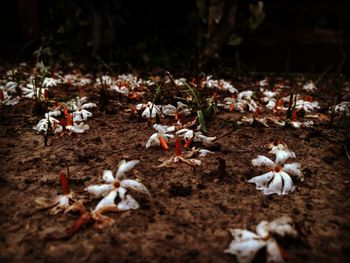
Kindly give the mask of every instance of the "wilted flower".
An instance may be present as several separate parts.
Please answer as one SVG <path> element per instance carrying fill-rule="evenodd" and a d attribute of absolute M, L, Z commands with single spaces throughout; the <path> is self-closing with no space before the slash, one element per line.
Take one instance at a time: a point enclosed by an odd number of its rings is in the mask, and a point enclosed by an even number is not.
<path fill-rule="evenodd" d="M 298 177 L 301 180 L 303 180 L 303 176 L 300 170 L 300 163 L 285 164 L 285 161 L 290 158 L 295 158 L 295 154 L 288 150 L 281 150 L 277 148 L 273 152 L 276 156 L 275 162 L 264 156 L 259 155 L 258 157 L 252 160 L 253 166 L 261 166 L 269 168 L 270 171 L 262 175 L 254 177 L 247 182 L 251 183 L 255 183 L 258 190 L 262 190 L 265 195 L 275 194 L 282 195 L 288 194 L 294 190 L 293 182 L 290 176 L 291 175 Z"/>
<path fill-rule="evenodd" d="M 37 198 L 35 201 L 37 205 L 38 205 L 40 209 L 45 209 L 53 207 L 50 212 L 50 213 L 54 215 L 59 213 L 63 211 L 66 213 L 70 210 L 72 210 L 71 207 L 74 206 L 74 203 L 78 202 L 74 193 L 74 192 L 70 191 L 69 186 L 68 179 L 65 174 L 61 172 L 60 174 L 60 178 L 62 190 L 62 194 L 57 196 L 53 198 Z"/>
<path fill-rule="evenodd" d="M 48 98 L 48 90 L 47 88 L 37 87 L 30 83 L 29 83 L 25 86 L 27 87 L 21 87 L 22 92 L 22 96 L 26 98 L 33 98 L 34 96 L 40 100 L 44 100 Z"/>
<path fill-rule="evenodd" d="M 298 234 L 291 218 L 287 216 L 283 216 L 271 222 L 261 221 L 256 228 L 256 233 L 243 229 L 230 229 L 233 239 L 225 253 L 235 254 L 239 263 L 249 263 L 253 261 L 258 251 L 266 247 L 267 263 L 281 263 L 285 262 L 284 259 L 283 249 L 278 244 L 274 237 L 277 236 L 280 238 L 288 237 L 293 238 L 297 238 Z"/>

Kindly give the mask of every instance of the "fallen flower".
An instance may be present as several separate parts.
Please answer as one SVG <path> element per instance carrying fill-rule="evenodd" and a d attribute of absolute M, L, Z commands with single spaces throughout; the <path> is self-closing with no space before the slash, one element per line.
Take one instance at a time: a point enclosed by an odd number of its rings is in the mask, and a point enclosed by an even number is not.
<path fill-rule="evenodd" d="M 160 145 L 164 150 L 168 150 L 169 146 L 168 148 L 167 142 L 169 138 L 173 138 L 175 136 L 167 133 L 172 132 L 175 130 L 175 126 L 169 126 L 171 127 L 165 126 L 163 126 L 158 124 L 154 124 L 154 130 L 155 128 L 158 132 L 151 135 L 146 144 L 145 147 L 148 148 L 153 144 Z"/>
<path fill-rule="evenodd" d="M 138 104 L 136 105 L 136 109 L 139 111 L 143 110 L 142 114 L 140 115 L 144 118 L 155 118 L 157 114 L 160 115 L 161 115 L 161 112 L 158 106 L 157 106 L 151 102 L 146 103 L 148 104 Z"/>
<path fill-rule="evenodd" d="M 50 212 L 50 214 L 54 215 L 59 213 L 63 211 L 65 213 L 72 210 L 72 206 L 74 206 L 74 203 L 78 202 L 76 196 L 73 192 L 69 190 L 68 179 L 66 175 L 62 172 L 60 174 L 60 179 L 62 190 L 62 194 L 57 196 L 53 198 L 45 198 L 41 197 L 36 199 L 35 201 L 37 205 L 38 205 L 40 209 L 45 209 L 53 207 Z"/>
<path fill-rule="evenodd" d="M 258 190 L 262 190 L 265 195 L 276 194 L 280 195 L 284 195 L 288 194 L 294 190 L 293 182 L 290 176 L 291 175 L 298 177 L 302 182 L 303 176 L 300 170 L 301 165 L 298 163 L 285 164 L 285 161 L 290 158 L 295 158 L 295 154 L 288 150 L 284 150 L 276 149 L 271 152 L 276 155 L 275 162 L 264 156 L 259 155 L 258 157 L 252 160 L 253 166 L 261 166 L 266 167 L 270 169 L 270 171 L 262 175 L 254 177 L 247 182 L 251 183 L 255 183 Z"/>
<path fill-rule="evenodd" d="M 63 131 L 63 128 L 61 124 L 59 123 L 61 122 L 52 116 L 58 116 L 62 113 L 59 111 L 51 111 L 45 114 L 45 118 L 41 119 L 38 124 L 34 127 L 32 128 L 40 132 L 47 132 L 47 131 L 49 127 L 49 123 L 51 129 L 54 134 L 59 133 Z"/>
<path fill-rule="evenodd" d="M 285 255 L 274 237 L 277 236 L 281 238 L 288 237 L 293 238 L 297 238 L 298 234 L 291 218 L 287 216 L 283 216 L 271 222 L 261 221 L 256 228 L 256 233 L 243 229 L 230 229 L 233 239 L 225 253 L 235 254 L 239 263 L 249 263 L 254 260 L 259 250 L 266 247 L 267 263 L 282 263 L 286 261 L 284 259 Z"/>
<path fill-rule="evenodd" d="M 98 197 L 103 196 L 103 199 L 98 203 L 96 207 L 92 212 L 93 217 L 100 218 L 103 213 L 108 212 L 124 211 L 132 209 L 139 209 L 139 203 L 130 195 L 125 193 L 130 189 L 151 196 L 148 190 L 143 184 L 136 180 L 132 179 L 124 179 L 125 173 L 129 171 L 135 167 L 139 162 L 138 160 L 134 160 L 126 162 L 125 159 L 119 163 L 119 167 L 117 171 L 115 178 L 111 170 L 104 170 L 102 179 L 107 184 L 96 185 L 92 185 L 85 188 L 86 191 Z M 117 204 L 115 204 L 115 200 L 118 195 L 121 201 Z"/>
<path fill-rule="evenodd" d="M 96 107 L 98 106 L 94 103 L 87 103 L 87 97 L 81 97 L 83 98 L 77 97 L 76 98 L 68 102 L 67 103 L 67 104 L 72 112 L 73 110 L 73 122 L 79 122 L 84 120 L 85 122 L 87 119 L 87 118 L 92 116 L 92 113 L 86 110 L 87 109 Z"/>

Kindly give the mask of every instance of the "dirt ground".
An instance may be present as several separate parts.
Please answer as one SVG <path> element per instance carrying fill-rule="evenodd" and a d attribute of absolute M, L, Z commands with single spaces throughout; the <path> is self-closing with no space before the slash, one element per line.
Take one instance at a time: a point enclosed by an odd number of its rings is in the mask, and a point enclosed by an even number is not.
<path fill-rule="evenodd" d="M 344 149 L 344 130 L 323 124 L 307 129 L 241 126 L 232 128 L 233 113 L 221 111 L 208 125 L 208 134 L 212 136 L 226 135 L 219 139 L 210 148 L 215 153 L 204 158 L 202 166 L 195 169 L 181 162 L 177 168 L 158 168 L 160 157 L 173 155 L 173 148 L 168 153 L 153 147 L 147 149 L 143 146 L 154 130 L 147 121 L 134 118 L 119 105 L 112 111 L 103 111 L 98 107 L 92 110 L 93 116 L 88 122 L 90 129 L 84 134 L 78 134 L 50 137 L 48 146 L 44 145 L 43 137 L 37 134 L 32 128 L 40 118 L 31 116 L 33 101 L 27 100 L 15 106 L 0 108 L 1 175 L 0 180 L 0 262 L 236 262 L 235 256 L 223 253 L 232 239 L 228 230 L 232 228 L 246 228 L 252 230 L 262 220 L 272 220 L 283 215 L 289 215 L 296 221 L 300 235 L 299 240 L 283 244 L 290 262 L 348 262 L 350 255 L 350 164 Z M 115 225 L 97 230 L 90 223 L 71 238 L 59 238 L 62 234 L 78 216 L 73 214 L 51 216 L 48 211 L 37 210 L 34 200 L 39 197 L 56 196 L 60 191 L 59 172 L 66 171 L 66 162 L 70 168 L 70 186 L 72 190 L 83 193 L 84 186 L 101 183 L 102 170 L 111 169 L 115 171 L 121 159 L 141 161 L 130 173 L 130 177 L 139 177 L 152 194 L 152 199 L 139 195 L 134 195 L 141 205 L 140 209 L 119 213 L 108 213 L 115 221 Z M 274 139 L 282 140 L 295 152 L 305 178 L 304 182 L 294 181 L 297 189 L 289 195 L 283 196 L 274 195 L 265 196 L 246 180 L 262 173 L 251 165 L 251 160 L 260 154 L 270 156 L 262 146 Z M 68 92 L 67 97 L 87 95 L 90 101 L 99 103 L 94 89 L 86 87 L 68 91 L 59 86 L 52 89 L 56 97 L 63 96 L 62 90 Z M 331 105 L 333 97 L 326 89 L 329 82 L 323 81 L 317 99 L 324 105 Z M 93 208 L 98 199 L 91 199 L 87 206 Z"/>

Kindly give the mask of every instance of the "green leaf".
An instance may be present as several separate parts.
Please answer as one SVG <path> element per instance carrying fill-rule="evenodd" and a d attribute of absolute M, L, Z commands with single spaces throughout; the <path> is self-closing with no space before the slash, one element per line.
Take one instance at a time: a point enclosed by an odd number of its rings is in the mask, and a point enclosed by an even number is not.
<path fill-rule="evenodd" d="M 234 33 L 232 34 L 231 35 L 229 39 L 228 44 L 228 45 L 235 46 L 237 46 L 241 44 L 242 40 L 242 39 L 238 34 Z"/>
<path fill-rule="evenodd" d="M 201 128 L 205 133 L 207 130 L 204 117 L 202 110 L 198 110 L 197 113 L 199 120 L 200 126 L 201 124 Z"/>

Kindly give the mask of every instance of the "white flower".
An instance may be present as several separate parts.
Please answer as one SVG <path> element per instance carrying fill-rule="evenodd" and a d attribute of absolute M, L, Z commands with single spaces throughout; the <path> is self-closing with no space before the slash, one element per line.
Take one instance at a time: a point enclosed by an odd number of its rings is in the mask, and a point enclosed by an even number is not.
<path fill-rule="evenodd" d="M 85 131 L 89 130 L 89 125 L 82 122 L 78 124 L 74 122 L 73 125 L 68 125 L 64 128 L 66 128 L 66 130 L 76 133 L 85 133 Z"/>
<path fill-rule="evenodd" d="M 45 114 L 45 118 L 40 120 L 38 124 L 34 127 L 32 128 L 40 132 L 47 132 L 49 126 L 49 122 L 51 126 L 51 129 L 55 134 L 63 131 L 63 128 L 59 121 L 55 118 L 52 116 L 58 116 L 62 113 L 59 111 L 51 111 Z"/>
<path fill-rule="evenodd" d="M 340 103 L 336 105 L 335 104 L 334 111 L 334 112 L 339 113 L 345 114 L 344 115 L 349 117 L 350 115 L 350 101 L 345 101 Z"/>
<path fill-rule="evenodd" d="M 13 81 L 8 81 L 10 82 L 6 83 L 5 87 L 4 91 L 5 90 L 9 93 L 16 93 L 17 91 L 18 84 L 17 83 Z"/>
<path fill-rule="evenodd" d="M 265 195 L 276 194 L 280 195 L 284 195 L 288 194 L 294 190 L 293 182 L 290 176 L 291 175 L 298 177 L 302 182 L 303 176 L 300 170 L 300 163 L 285 164 L 285 161 L 290 158 L 295 158 L 295 154 L 290 151 L 277 149 L 272 151 L 276 156 L 275 162 L 264 156 L 259 155 L 258 157 L 252 160 L 253 166 L 263 166 L 269 168 L 270 171 L 262 175 L 254 177 L 247 182 L 251 183 L 255 183 L 258 190 L 262 190 Z"/>
<path fill-rule="evenodd" d="M 161 144 L 161 141 L 165 140 L 165 144 L 167 143 L 169 138 L 174 138 L 174 135 L 170 134 L 167 133 L 172 132 L 175 130 L 175 126 L 169 126 L 171 127 L 165 126 L 163 126 L 158 124 L 154 124 L 154 130 L 155 128 L 158 132 L 151 135 L 145 146 L 147 148 L 148 148 L 153 144 L 160 145 L 160 143 L 164 150 L 167 150 L 167 145 Z"/>
<path fill-rule="evenodd" d="M 102 179 L 107 183 L 105 184 L 88 186 L 85 190 L 97 197 L 104 197 L 97 205 L 93 212 L 102 214 L 102 213 L 110 211 L 123 211 L 133 209 L 138 209 L 139 205 L 137 201 L 130 195 L 125 193 L 131 189 L 144 194 L 150 196 L 148 189 L 141 183 L 136 180 L 130 179 L 124 179 L 125 173 L 132 169 L 140 161 L 136 160 L 129 161 L 127 162 L 124 160 L 120 162 L 118 170 L 114 178 L 113 174 L 111 170 L 104 170 Z M 118 204 L 115 204 L 115 200 L 118 195 L 121 200 Z"/>
<path fill-rule="evenodd" d="M 69 105 L 71 110 L 73 111 L 73 122 L 78 122 L 87 120 L 87 118 L 92 116 L 92 113 L 86 110 L 87 109 L 96 107 L 98 106 L 94 103 L 86 103 L 87 101 L 87 97 L 81 97 L 83 98 L 77 97 L 76 98 L 76 99 L 71 101 L 66 104 Z"/>
<path fill-rule="evenodd" d="M 305 101 L 301 99 L 296 101 L 295 109 L 298 111 L 300 110 L 304 110 L 306 112 L 310 112 L 316 110 L 314 109 L 319 109 L 320 107 L 317 101 L 309 102 L 311 101 Z"/>
<path fill-rule="evenodd" d="M 311 82 L 306 83 L 303 87 L 302 89 L 309 92 L 313 92 L 317 90 L 317 88 L 313 82 L 314 81 L 309 81 Z"/>
<path fill-rule="evenodd" d="M 41 100 L 47 99 L 48 97 L 48 89 L 46 88 L 37 87 L 35 88 L 33 84 L 29 83 L 25 86 L 27 87 L 21 87 L 22 92 L 22 96 L 26 98 L 33 98 L 34 96 L 40 99 Z"/>
<path fill-rule="evenodd" d="M 249 263 L 253 261 L 258 251 L 265 247 L 266 247 L 267 263 L 285 263 L 282 252 L 281 254 L 282 248 L 278 244 L 276 240 L 273 236 L 279 236 L 280 238 L 287 237 L 296 238 L 298 234 L 294 227 L 293 220 L 286 215 L 271 222 L 261 221 L 256 228 L 256 233 L 243 229 L 230 229 L 233 239 L 225 253 L 235 254 L 239 263 Z"/>
<path fill-rule="evenodd" d="M 45 78 L 42 83 L 42 86 L 46 88 L 57 86 L 57 80 L 56 80 L 53 78 Z"/>
<path fill-rule="evenodd" d="M 136 108 L 138 111 L 143 110 L 142 115 L 143 118 L 152 118 L 156 117 L 157 113 L 159 116 L 161 113 L 161 112 L 158 106 L 157 106 L 151 102 L 146 103 L 148 104 L 138 104 L 137 103 Z"/>
<path fill-rule="evenodd" d="M 161 107 L 162 113 L 167 116 L 175 116 L 177 120 L 177 115 L 184 114 L 184 116 L 187 116 L 191 114 L 191 111 L 189 110 L 187 105 L 183 103 L 178 101 L 177 103 L 177 107 L 174 106 L 170 104 L 162 106 Z"/>

